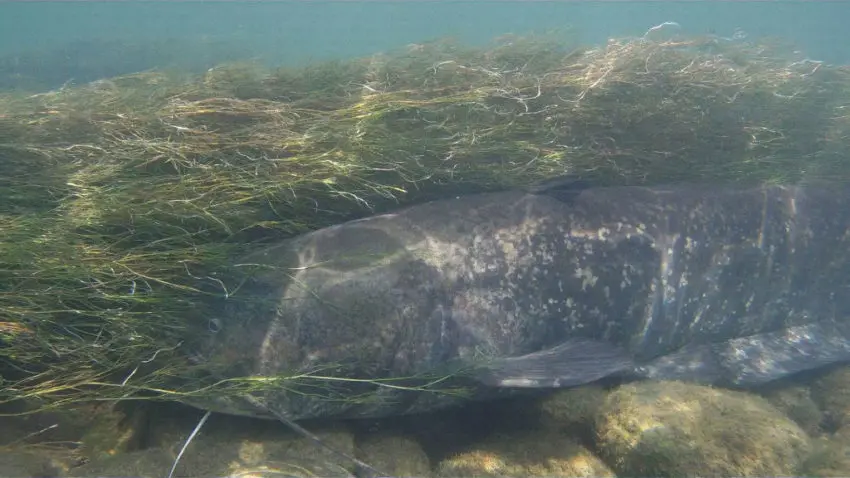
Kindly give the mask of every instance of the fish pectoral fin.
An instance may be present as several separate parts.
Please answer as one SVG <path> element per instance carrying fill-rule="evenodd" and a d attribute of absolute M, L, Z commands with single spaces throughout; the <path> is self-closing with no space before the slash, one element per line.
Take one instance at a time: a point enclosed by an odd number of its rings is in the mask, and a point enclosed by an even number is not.
<path fill-rule="evenodd" d="M 482 367 L 478 368 L 474 374 L 476 380 L 486 385 L 498 387 L 531 388 L 549 388 L 570 387 L 592 382 L 615 373 L 633 369 L 635 365 L 631 357 L 622 349 L 606 342 L 586 339 L 572 339 L 555 347 L 521 356 L 494 360 Z"/>

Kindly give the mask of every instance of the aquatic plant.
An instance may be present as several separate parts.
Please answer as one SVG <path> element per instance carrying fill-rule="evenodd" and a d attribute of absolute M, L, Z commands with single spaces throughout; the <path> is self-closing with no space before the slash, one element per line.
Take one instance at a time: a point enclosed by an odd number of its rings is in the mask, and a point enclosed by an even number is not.
<path fill-rule="evenodd" d="M 675 181 L 782 182 L 848 178 L 850 71 L 788 54 L 782 45 L 733 41 L 712 37 L 656 40 L 648 37 L 611 40 L 600 47 L 581 47 L 544 37 L 505 37 L 480 50 L 445 41 L 409 46 L 397 52 L 295 68 L 270 69 L 251 63 L 223 65 L 196 77 L 150 71 L 27 96 L 15 91 L 0 99 L 0 403 L 26 399 L 52 408 L 77 401 L 240 395 L 309 379 L 330 389 L 333 377 L 317 382 L 310 373 L 286 377 L 252 377 L 220 382 L 185 351 L 190 343 L 209 334 L 227 301 L 250 300 L 239 287 L 247 274 L 233 259 L 259 246 L 343 221 L 421 201 L 461 193 L 524 187 L 567 175 L 596 185 L 665 183 Z"/>

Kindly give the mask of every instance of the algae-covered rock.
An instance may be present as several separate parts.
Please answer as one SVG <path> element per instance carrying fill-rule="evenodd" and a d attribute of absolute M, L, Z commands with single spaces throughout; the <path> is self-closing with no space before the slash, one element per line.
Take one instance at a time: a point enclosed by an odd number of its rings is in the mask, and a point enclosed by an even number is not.
<path fill-rule="evenodd" d="M 243 417 L 220 415 L 212 415 L 188 445 L 175 470 L 177 476 L 349 476 L 355 465 L 293 432 L 287 426 L 276 421 L 247 419 Z M 200 418 L 201 414 L 182 407 L 165 407 L 152 414 L 144 441 L 151 448 L 161 449 L 169 458 L 168 467 L 157 476 L 165 476 Z M 344 425 L 331 423 L 319 424 L 304 424 L 307 428 L 333 449 L 354 457 L 354 435 Z M 126 457 L 104 462 L 119 471 L 121 466 L 129 466 Z M 141 459 L 150 461 L 149 457 Z"/>
<path fill-rule="evenodd" d="M 622 386 L 609 395 L 596 420 L 598 446 L 602 455 L 619 473 L 632 476 L 749 476 L 791 475 L 809 451 L 809 437 L 799 426 L 761 397 L 745 393 L 677 382 L 643 382 Z"/>
<path fill-rule="evenodd" d="M 538 404 L 543 425 L 548 427 L 574 429 L 582 431 L 592 428 L 594 419 L 608 392 L 603 387 L 596 385 L 588 385 L 559 391 L 542 399 Z"/>
<path fill-rule="evenodd" d="M 286 425 L 275 420 L 260 420 L 230 415 L 214 414 L 203 426 L 200 432 L 192 440 L 183 459 L 187 459 L 201 451 L 216 447 L 220 452 L 232 457 L 236 457 L 248 464 L 256 463 L 264 459 L 283 459 L 294 456 L 324 460 L 341 460 L 337 456 L 293 431 Z M 160 447 L 176 454 L 182 446 L 202 416 L 202 412 L 183 406 L 161 408 L 149 423 L 145 442 L 151 447 Z M 332 422 L 305 423 L 305 427 L 339 452 L 354 456 L 354 434 L 345 424 Z M 346 467 L 352 464 L 343 463 Z"/>
<path fill-rule="evenodd" d="M 838 367 L 813 380 L 811 385 L 812 397 L 824 412 L 826 420 L 832 429 L 837 429 L 850 424 L 850 367 Z"/>
<path fill-rule="evenodd" d="M 112 405 L 101 407 L 96 413 L 94 418 L 81 439 L 82 451 L 90 460 L 100 456 L 110 456 L 125 452 L 133 451 L 137 448 L 148 422 L 147 408 L 143 406 L 133 407 L 120 407 Z"/>
<path fill-rule="evenodd" d="M 33 401 L 5 405 L 0 411 L 5 416 L 0 419 L 0 447 L 27 437 L 26 443 L 80 443 L 85 456 L 102 453 L 110 454 L 131 449 L 140 428 L 145 420 L 145 407 L 137 407 L 105 402 L 88 402 L 51 410 L 38 410 L 43 404 Z"/>
<path fill-rule="evenodd" d="M 241 463 L 230 463 L 224 468 L 220 459 L 207 464 L 180 462 L 174 471 L 173 478 L 211 476 L 233 478 L 287 478 L 328 477 L 351 477 L 350 473 L 336 465 L 307 458 L 300 458 L 287 461 L 269 460 L 252 465 Z M 160 478 L 167 476 L 176 457 L 168 451 L 160 448 L 150 448 L 143 450 L 121 454 L 92 462 L 73 471 L 69 476 L 80 477 L 103 476 L 123 476 L 143 478 Z"/>
<path fill-rule="evenodd" d="M 812 451 L 798 469 L 797 476 L 838 477 L 845 477 L 850 476 L 850 439 L 837 433 L 831 436 L 825 436 L 813 441 L 812 446 Z"/>
<path fill-rule="evenodd" d="M 350 476 L 354 465 L 307 439 L 292 433 L 282 425 L 272 423 L 263 424 L 248 420 L 238 420 L 226 417 L 230 426 L 212 426 L 208 434 L 201 433 L 193 441 L 182 458 L 178 468 L 191 471 L 192 476 L 222 476 L 248 470 L 261 470 L 267 468 L 297 470 L 301 468 L 308 470 L 315 469 L 321 472 L 318 476 Z M 329 446 L 350 456 L 355 456 L 353 435 L 343 427 L 330 425 L 321 427 L 314 427 L 310 430 Z M 300 475 L 288 470 L 290 476 L 312 476 L 313 470 Z M 172 446 L 169 451 L 175 454 L 180 447 Z M 275 432 L 273 425 L 278 425 L 279 431 Z"/>
<path fill-rule="evenodd" d="M 805 431 L 811 436 L 820 435 L 820 427 L 824 418 L 824 414 L 813 399 L 809 388 L 801 385 L 793 385 L 770 389 L 763 392 L 763 396 L 775 407 L 784 413 L 798 424 Z"/>
<path fill-rule="evenodd" d="M 395 477 L 425 477 L 431 475 L 431 466 L 428 456 L 417 441 L 404 435 L 387 433 L 385 434 L 371 435 L 356 439 L 356 457 L 383 472 Z"/>
<path fill-rule="evenodd" d="M 0 448 L 0 477 L 49 477 L 53 478 L 66 476 L 70 468 L 69 464 L 73 461 L 72 453 L 22 448 Z"/>
<path fill-rule="evenodd" d="M 445 477 L 469 476 L 530 477 L 568 476 L 575 477 L 610 477 L 615 475 L 602 461 L 587 449 L 570 438 L 552 431 L 537 432 L 532 431 L 513 435 L 495 435 L 466 451 L 442 461 L 438 466 L 438 475 Z"/>
<path fill-rule="evenodd" d="M 171 468 L 175 457 L 165 450 L 158 448 L 151 448 L 95 459 L 84 465 L 71 471 L 68 476 L 77 477 L 110 476 L 122 476 L 142 478 L 160 478 L 166 476 Z M 173 476 L 189 476 L 182 469 Z"/>
<path fill-rule="evenodd" d="M 14 404 L 4 404 L 0 412 L 6 416 L 0 417 L 0 471 L 0 477 L 17 476 L 59 476 L 81 463 L 133 450 L 137 446 L 140 430 L 144 428 L 145 407 L 134 407 L 104 402 L 84 403 L 53 410 L 39 410 L 40 404 L 36 401 L 27 402 L 22 401 Z M 16 473 L 16 469 L 28 471 Z"/>

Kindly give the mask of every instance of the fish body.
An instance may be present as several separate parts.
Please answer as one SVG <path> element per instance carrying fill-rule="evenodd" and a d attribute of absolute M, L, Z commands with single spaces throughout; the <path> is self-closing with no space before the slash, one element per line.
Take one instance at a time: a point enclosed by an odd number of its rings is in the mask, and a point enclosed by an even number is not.
<path fill-rule="evenodd" d="M 264 396 L 264 403 L 297 419 L 324 417 L 377 417 L 429 411 L 468 401 L 493 398 L 523 390 L 579 385 L 616 373 L 746 386 L 774 380 L 795 372 L 850 359 L 850 189 L 837 186 L 770 186 L 747 188 L 685 187 L 667 188 L 628 187 L 590 188 L 573 192 L 565 201 L 543 193 L 505 192 L 464 196 L 432 202 L 319 230 L 259 251 L 240 261 L 259 269 L 239 292 L 250 300 L 232 302 L 221 322 L 221 330 L 208 339 L 201 354 L 219 365 L 220 376 L 295 376 Z M 203 408 L 233 414 L 268 416 L 265 412 L 225 398 L 189 402 Z"/>

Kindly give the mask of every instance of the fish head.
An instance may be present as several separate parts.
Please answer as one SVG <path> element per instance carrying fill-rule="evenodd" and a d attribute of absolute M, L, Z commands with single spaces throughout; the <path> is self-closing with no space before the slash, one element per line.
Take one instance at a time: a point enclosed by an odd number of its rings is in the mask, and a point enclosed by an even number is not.
<path fill-rule="evenodd" d="M 439 271 L 416 255 L 415 230 L 402 226 L 388 214 L 328 228 L 280 244 L 245 258 L 239 263 L 254 269 L 238 292 L 227 300 L 224 317 L 217 321 L 200 354 L 206 366 L 222 379 L 251 379 L 280 383 L 273 399 L 276 409 L 286 409 L 296 418 L 339 415 L 350 405 L 323 398 L 337 396 L 369 395 L 376 387 L 370 380 L 412 371 L 431 353 L 428 342 L 420 339 L 428 323 L 421 319 L 432 316 L 440 303 Z"/>

